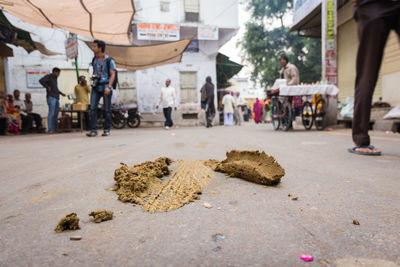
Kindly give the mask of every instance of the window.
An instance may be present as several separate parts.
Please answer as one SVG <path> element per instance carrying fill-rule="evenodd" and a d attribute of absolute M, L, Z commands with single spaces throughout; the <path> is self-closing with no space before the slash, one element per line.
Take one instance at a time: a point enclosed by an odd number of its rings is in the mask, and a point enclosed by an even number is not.
<path fill-rule="evenodd" d="M 169 7 L 170 3 L 167 1 L 160 1 L 160 11 L 163 12 L 169 12 L 170 10 L 170 5 Z"/>
<path fill-rule="evenodd" d="M 181 104 L 190 103 L 196 103 L 198 102 L 197 77 L 197 72 L 180 72 L 180 102 Z"/>
<path fill-rule="evenodd" d="M 185 20 L 191 22 L 197 22 L 199 21 L 199 17 L 200 7 L 199 0 L 184 0 L 184 6 L 185 16 Z"/>

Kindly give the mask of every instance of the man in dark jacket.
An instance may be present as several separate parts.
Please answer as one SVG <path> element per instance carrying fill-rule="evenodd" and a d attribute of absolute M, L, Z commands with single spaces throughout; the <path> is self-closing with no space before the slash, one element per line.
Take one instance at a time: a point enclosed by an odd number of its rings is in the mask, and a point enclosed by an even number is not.
<path fill-rule="evenodd" d="M 400 36 L 400 0 L 352 0 L 356 5 L 356 10 L 355 17 L 358 23 L 359 46 L 357 55 L 356 70 L 355 97 L 352 135 L 353 139 L 353 147 L 349 148 L 349 152 L 364 155 L 380 155 L 382 152 L 370 145 L 370 138 L 368 134 L 372 100 L 374 90 L 377 80 L 383 56 L 384 48 L 391 30 L 395 30 Z"/>
<path fill-rule="evenodd" d="M 213 126 L 213 122 L 215 115 L 215 109 L 214 100 L 215 94 L 214 89 L 215 89 L 214 85 L 210 76 L 209 75 L 206 79 L 206 83 L 204 86 L 206 98 L 205 99 L 206 120 L 206 127 L 208 128 Z"/>
<path fill-rule="evenodd" d="M 52 74 L 49 74 L 40 79 L 40 84 L 46 89 L 47 95 L 47 103 L 49 108 L 48 119 L 48 133 L 52 134 L 57 132 L 57 120 L 59 108 L 59 95 L 65 96 L 65 94 L 60 91 L 58 87 L 57 80 L 60 74 L 60 69 L 56 67 L 52 69 Z"/>

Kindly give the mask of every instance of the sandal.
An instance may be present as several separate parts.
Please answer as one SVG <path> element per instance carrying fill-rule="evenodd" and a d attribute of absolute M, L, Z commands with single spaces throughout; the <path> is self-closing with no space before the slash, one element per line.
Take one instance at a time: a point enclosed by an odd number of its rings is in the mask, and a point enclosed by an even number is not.
<path fill-rule="evenodd" d="M 381 152 L 379 151 L 373 151 L 376 148 L 373 146 L 355 146 L 353 147 L 348 149 L 349 152 L 352 153 L 360 155 L 376 156 L 380 156 L 381 154 Z M 359 151 L 358 150 L 359 148 L 366 148 L 370 150 L 372 151 Z"/>

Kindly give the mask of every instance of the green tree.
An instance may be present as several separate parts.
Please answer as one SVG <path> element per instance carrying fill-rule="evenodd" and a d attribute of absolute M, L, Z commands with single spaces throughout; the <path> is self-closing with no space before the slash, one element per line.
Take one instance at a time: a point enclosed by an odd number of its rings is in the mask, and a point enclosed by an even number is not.
<path fill-rule="evenodd" d="M 240 43 L 245 54 L 245 58 L 254 68 L 252 72 L 252 80 L 258 82 L 263 86 L 270 85 L 278 78 L 278 70 L 280 69 L 279 58 L 281 54 L 286 54 L 290 62 L 296 65 L 300 72 L 301 82 L 313 82 L 321 79 L 321 43 L 319 39 L 313 39 L 299 36 L 297 33 L 290 32 L 290 28 L 284 25 L 284 17 L 292 8 L 292 0 L 247 0 L 247 8 L 250 12 L 252 16 L 251 20 L 246 24 L 246 31 L 243 38 Z M 279 24 L 277 27 L 270 26 Z"/>

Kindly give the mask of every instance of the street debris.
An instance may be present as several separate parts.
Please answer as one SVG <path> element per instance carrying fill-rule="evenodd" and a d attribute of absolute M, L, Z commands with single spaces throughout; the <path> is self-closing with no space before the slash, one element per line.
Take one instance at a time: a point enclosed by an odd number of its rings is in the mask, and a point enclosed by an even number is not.
<path fill-rule="evenodd" d="M 220 242 L 226 239 L 227 237 L 224 235 L 220 233 L 218 233 L 213 235 L 212 236 L 212 240 L 215 242 Z"/>
<path fill-rule="evenodd" d="M 313 257 L 312 255 L 302 254 L 301 256 L 300 254 L 300 259 L 304 261 L 309 262 L 313 261 Z"/>
<path fill-rule="evenodd" d="M 227 158 L 225 160 L 218 163 L 214 160 L 207 161 L 207 165 L 213 168 L 215 171 L 224 173 L 230 177 L 235 177 L 244 179 L 248 181 L 264 185 L 273 185 L 278 184 L 285 173 L 284 169 L 279 164 L 272 156 L 268 156 L 265 152 L 253 151 L 243 151 L 233 150 L 226 153 Z"/>
<path fill-rule="evenodd" d="M 68 256 L 68 254 L 69 253 L 65 252 L 61 255 L 66 256 Z"/>
<path fill-rule="evenodd" d="M 331 264 L 327 261 L 322 259 L 317 261 L 319 262 L 317 263 L 323 264 L 327 266 L 328 266 Z"/>
<path fill-rule="evenodd" d="M 213 249 L 211 250 L 214 252 L 218 252 L 223 249 L 222 248 L 221 246 L 218 246 Z"/>
<path fill-rule="evenodd" d="M 83 238 L 80 236 L 72 236 L 71 235 L 70 240 L 77 241 L 81 240 Z"/>
<path fill-rule="evenodd" d="M 92 211 L 89 215 L 89 216 L 93 216 L 96 223 L 100 223 L 104 221 L 112 220 L 113 218 L 113 211 L 109 210 L 99 210 L 95 211 Z"/>
<path fill-rule="evenodd" d="M 210 203 L 206 202 L 204 202 L 203 205 L 205 208 L 211 209 L 213 207 Z"/>
<path fill-rule="evenodd" d="M 291 200 L 293 201 L 297 201 L 298 199 L 298 197 L 292 197 Z"/>
<path fill-rule="evenodd" d="M 116 193 L 118 194 L 118 199 L 123 202 L 129 202 L 141 205 L 143 210 L 153 213 L 154 212 L 168 211 L 176 209 L 197 199 L 200 199 L 200 195 L 203 187 L 207 184 L 212 174 L 211 170 L 204 165 L 203 161 L 193 160 L 182 160 L 176 161 L 178 166 L 173 174 L 169 166 L 173 161 L 168 158 L 160 158 L 154 161 L 148 161 L 141 164 L 129 167 L 125 164 L 115 171 L 114 179 L 117 187 Z M 173 175 L 167 182 L 161 179 L 171 174 Z"/>
<path fill-rule="evenodd" d="M 354 225 L 360 225 L 360 222 L 356 219 L 354 219 L 353 222 Z"/>
<path fill-rule="evenodd" d="M 55 229 L 56 233 L 60 233 L 66 230 L 75 230 L 80 229 L 79 222 L 79 218 L 78 218 L 76 213 L 71 213 L 62 218 L 57 225 Z"/>

